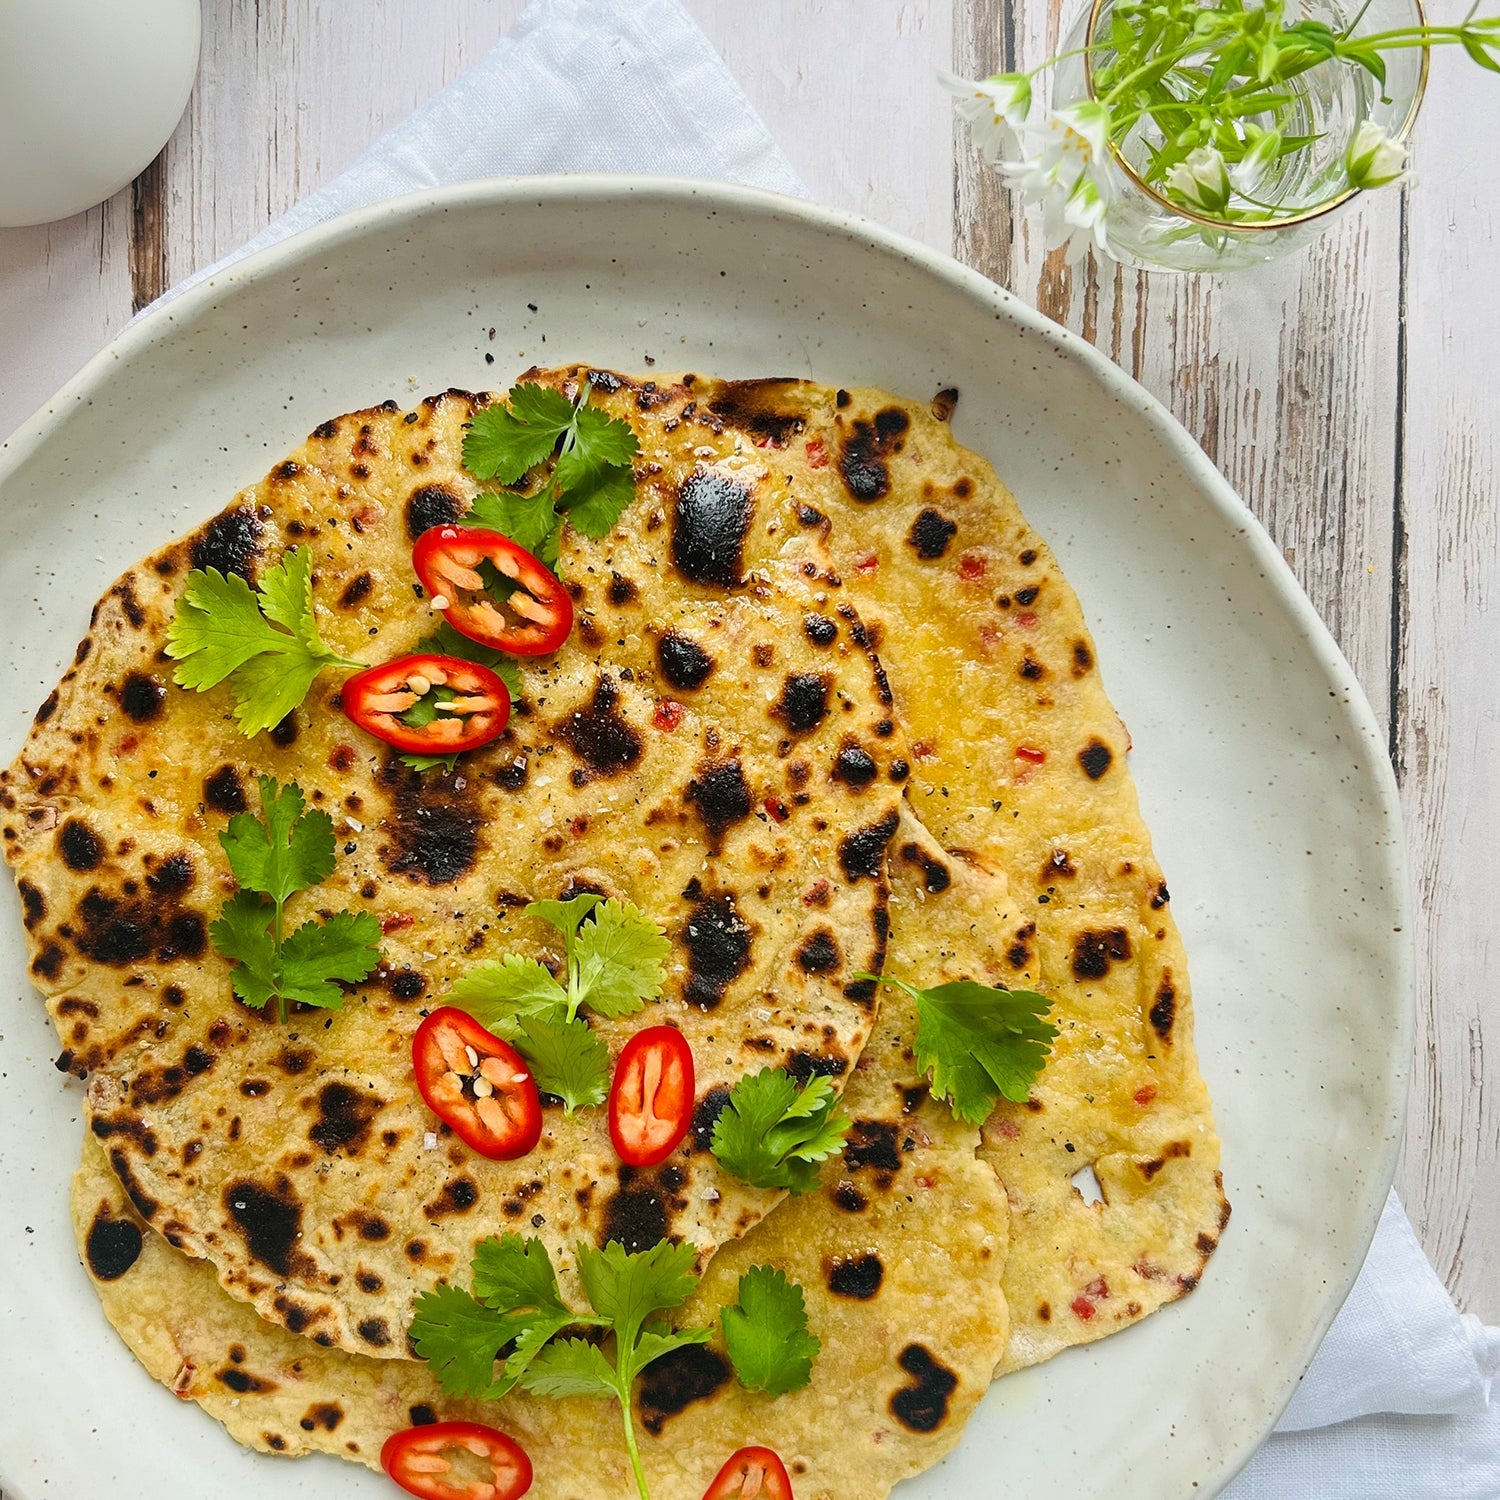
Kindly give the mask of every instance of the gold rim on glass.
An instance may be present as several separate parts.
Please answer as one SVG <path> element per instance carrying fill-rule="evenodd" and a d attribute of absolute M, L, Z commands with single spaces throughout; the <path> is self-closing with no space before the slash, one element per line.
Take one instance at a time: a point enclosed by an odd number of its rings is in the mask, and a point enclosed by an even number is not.
<path fill-rule="evenodd" d="M 1146 181 L 1127 160 L 1114 138 L 1108 140 L 1110 152 L 1122 172 L 1144 195 L 1175 216 L 1211 228 L 1238 234 L 1277 230 L 1314 221 L 1332 212 L 1367 189 L 1349 186 L 1332 198 L 1297 213 L 1273 219 L 1256 221 L 1225 220 L 1189 208 L 1167 197 Z M 1403 146 L 1409 140 L 1424 94 L 1430 67 L 1431 46 L 1421 47 L 1421 67 L 1415 90 L 1405 118 L 1392 139 Z M 1111 0 L 1092 0 L 1085 37 L 1085 48 L 1092 47 L 1102 9 Z M 1091 50 L 1085 50 L 1083 56 L 1085 83 L 1088 99 L 1095 101 Z M 1411 0 L 1419 25 L 1426 26 L 1427 20 L 1423 0 Z"/>

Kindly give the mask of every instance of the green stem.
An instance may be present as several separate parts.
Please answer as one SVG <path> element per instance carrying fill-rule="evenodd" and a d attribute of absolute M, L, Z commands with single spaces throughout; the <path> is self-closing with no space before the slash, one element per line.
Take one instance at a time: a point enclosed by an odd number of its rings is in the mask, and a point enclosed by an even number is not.
<path fill-rule="evenodd" d="M 283 901 L 274 901 L 273 937 L 278 972 L 283 937 Z M 277 998 L 279 1022 L 284 1026 L 288 1019 L 286 1000 L 278 991 Z"/>
<path fill-rule="evenodd" d="M 624 1436 L 640 1500 L 650 1500 L 634 1431 L 630 1405 L 630 1395 L 628 1389 L 618 1398 L 621 1409 Z"/>

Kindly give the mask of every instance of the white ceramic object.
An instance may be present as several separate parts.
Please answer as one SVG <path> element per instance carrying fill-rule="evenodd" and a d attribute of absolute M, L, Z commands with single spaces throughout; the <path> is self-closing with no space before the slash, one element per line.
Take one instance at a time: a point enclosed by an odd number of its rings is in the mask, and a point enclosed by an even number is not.
<path fill-rule="evenodd" d="M 199 0 L 0 0 L 0 228 L 47 223 L 77 214 L 111 197 L 150 164 L 172 133 L 189 99 L 197 68 L 201 28 Z"/>
<path fill-rule="evenodd" d="M 1198 1291 L 1127 1332 L 996 1384 L 948 1461 L 898 1490 L 900 1499 L 1207 1500 L 1244 1461 L 1282 1408 L 1360 1265 L 1395 1165 L 1412 1031 L 1406 876 L 1396 797 L 1382 737 L 1350 671 L 1270 540 L 1166 410 L 1095 351 L 954 262 L 857 219 L 754 191 L 700 184 L 579 178 L 472 184 L 375 206 L 241 262 L 125 332 L 0 451 L 0 753 L 9 756 L 85 630 L 90 605 L 127 563 L 210 515 L 327 417 L 393 397 L 404 403 L 448 386 L 503 387 L 530 363 L 583 359 L 622 368 L 803 375 L 923 396 L 958 386 L 957 436 L 991 458 L 1058 555 L 1094 627 L 1104 678 L 1135 739 L 1132 763 L 1188 948 L 1203 1070 L 1213 1093 L 1234 1217 Z M 80 1090 L 51 1067 L 59 1045 L 25 976 L 18 902 L 0 911 L 0 1278 L 6 1318 L 0 1333 L 0 1483 L 17 1500 L 92 1494 L 246 1500 L 389 1496 L 386 1480 L 324 1458 L 291 1463 L 238 1450 L 216 1425 L 148 1380 L 105 1324 L 71 1241 L 65 1196 L 78 1151 Z"/>

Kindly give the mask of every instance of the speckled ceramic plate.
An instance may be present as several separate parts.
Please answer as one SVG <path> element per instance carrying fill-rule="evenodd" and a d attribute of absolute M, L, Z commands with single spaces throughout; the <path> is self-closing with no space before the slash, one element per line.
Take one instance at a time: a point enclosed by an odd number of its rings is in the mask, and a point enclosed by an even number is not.
<path fill-rule="evenodd" d="M 1234 1220 L 1198 1292 L 1122 1334 L 996 1384 L 947 1462 L 899 1491 L 902 1500 L 1006 1493 L 1074 1500 L 1210 1496 L 1246 1459 L 1284 1404 L 1358 1270 L 1393 1171 L 1412 1031 L 1405 874 L 1397 801 L 1380 734 L 1353 676 L 1270 541 L 1173 418 L 1103 357 L 954 262 L 853 218 L 765 194 L 702 184 L 574 178 L 471 185 L 380 205 L 268 251 L 197 287 L 121 336 L 0 451 L 0 738 L 8 760 L 84 629 L 91 604 L 124 566 L 215 510 L 328 415 L 448 387 L 503 384 L 527 364 L 579 358 L 619 367 L 794 375 L 922 395 L 958 386 L 957 437 L 990 458 L 1057 552 L 1093 623 L 1106 682 L 1134 737 L 1133 766 L 1191 959 L 1200 1061 L 1213 1094 Z M 71 1241 L 65 1195 L 78 1156 L 80 1089 L 53 1070 L 56 1040 L 25 974 L 18 903 L 0 910 L 0 1373 L 0 1480 L 16 1500 L 109 1494 L 170 1500 L 212 1492 L 217 1500 L 390 1494 L 384 1479 L 319 1457 L 294 1464 L 250 1454 L 147 1378 L 105 1324 Z"/>

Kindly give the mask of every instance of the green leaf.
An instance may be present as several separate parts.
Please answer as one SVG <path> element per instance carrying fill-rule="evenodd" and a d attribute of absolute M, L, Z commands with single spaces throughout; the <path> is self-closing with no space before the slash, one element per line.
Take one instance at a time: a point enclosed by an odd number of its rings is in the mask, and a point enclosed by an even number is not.
<path fill-rule="evenodd" d="M 586 450 L 591 463 L 600 467 L 628 467 L 639 452 L 639 442 L 627 422 L 609 415 L 599 408 L 584 404 L 578 407 L 575 415 L 576 449 Z"/>
<path fill-rule="evenodd" d="M 363 664 L 339 657 L 317 634 L 312 598 L 310 553 L 292 548 L 277 566 L 266 570 L 256 595 L 239 575 L 224 575 L 213 569 L 190 572 L 167 633 L 166 653 L 179 662 L 173 677 L 179 686 L 204 691 L 226 681 L 235 700 L 235 720 L 247 737 L 273 727 L 304 700 L 324 666 L 354 668 Z"/>
<path fill-rule="evenodd" d="M 839 1149 L 851 1123 L 836 1102 L 831 1081 L 817 1074 L 801 1087 L 784 1069 L 768 1067 L 737 1082 L 713 1130 L 710 1149 L 728 1173 L 754 1186 L 803 1193 L 816 1188 L 819 1177 L 818 1164 Z"/>
<path fill-rule="evenodd" d="M 576 408 L 561 392 L 532 383 L 515 386 L 508 395 L 509 406 L 491 406 L 476 414 L 464 443 L 464 465 L 478 477 L 510 484 L 557 452 L 551 486 L 545 499 L 477 501 L 472 516 L 496 514 L 499 528 L 551 565 L 557 556 L 554 510 L 561 507 L 574 527 L 595 538 L 606 536 L 634 497 L 633 459 L 639 448 L 630 424 L 589 405 L 587 387 Z M 507 528 L 505 523 L 523 528 L 538 543 L 534 547 Z M 536 549 L 551 545 L 551 559 Z M 542 514 L 524 508 L 542 506 Z"/>
<path fill-rule="evenodd" d="M 1461 43 L 1468 56 L 1482 67 L 1490 71 L 1500 73 L 1500 59 L 1485 50 L 1485 43 L 1477 36 L 1466 30 L 1460 36 Z M 1495 42 L 1491 41 L 1488 45 L 1495 46 Z"/>
<path fill-rule="evenodd" d="M 595 908 L 593 922 L 575 926 L 569 960 L 576 963 L 579 1001 L 601 1017 L 612 1018 L 638 1012 L 646 1000 L 658 997 L 665 981 L 671 945 L 663 930 L 630 902 L 610 899 Z"/>
<path fill-rule="evenodd" d="M 531 903 L 524 908 L 522 915 L 528 917 L 536 917 L 549 923 L 561 934 L 570 953 L 578 927 L 584 920 L 605 898 L 591 893 L 584 893 L 565 901 L 547 899 Z"/>
<path fill-rule="evenodd" d="M 507 492 L 482 492 L 475 496 L 471 509 L 465 519 L 466 523 L 500 532 L 534 555 L 547 567 L 555 568 L 558 558 L 562 520 L 548 495 L 523 496 Z"/>
<path fill-rule="evenodd" d="M 240 886 L 269 896 L 280 905 L 292 894 L 327 879 L 335 867 L 336 858 L 332 819 L 322 810 L 307 811 L 301 788 L 292 783 L 283 788 L 269 775 L 258 778 L 263 822 L 247 812 L 235 815 L 218 837 Z"/>
<path fill-rule="evenodd" d="M 408 1333 L 418 1354 L 431 1365 L 446 1393 L 453 1396 L 486 1393 L 494 1382 L 494 1363 L 507 1340 L 501 1320 L 467 1292 L 444 1283 L 416 1297 Z"/>
<path fill-rule="evenodd" d="M 173 678 L 181 686 L 202 691 L 217 685 L 248 660 L 266 650 L 281 650 L 285 639 L 262 615 L 247 582 L 237 574 L 225 575 L 211 569 L 191 572 L 167 632 L 166 655 L 180 661 Z"/>
<path fill-rule="evenodd" d="M 528 1311 L 553 1317 L 570 1313 L 561 1298 L 554 1270 L 545 1245 L 535 1237 L 508 1233 L 501 1237 L 490 1236 L 475 1247 L 472 1268 L 473 1294 L 492 1309 L 503 1311 Z"/>
<path fill-rule="evenodd" d="M 571 494 L 564 493 L 563 502 L 570 525 L 592 538 L 601 539 L 612 531 L 622 513 L 635 500 L 634 473 L 629 469 L 609 468 Z"/>
<path fill-rule="evenodd" d="M 573 406 L 561 392 L 532 383 L 514 386 L 508 396 L 508 405 L 496 403 L 476 412 L 463 441 L 463 466 L 481 480 L 494 479 L 508 485 L 551 456 L 559 438 L 573 426 Z"/>
<path fill-rule="evenodd" d="M 271 651 L 256 657 L 236 670 L 227 682 L 236 699 L 234 716 L 241 733 L 248 738 L 273 728 L 305 700 L 319 674 L 329 663 L 328 658 Z"/>
<path fill-rule="evenodd" d="M 915 1047 L 917 1065 L 931 1076 L 933 1094 L 948 1101 L 957 1117 L 971 1124 L 982 1123 L 1000 1097 L 1022 1104 L 1043 1067 L 1058 1029 L 1044 1018 L 1052 1003 L 1034 991 L 994 989 L 966 979 L 922 990 L 892 977 L 880 977 L 879 982 L 900 988 L 916 1002 L 918 1022 Z"/>
<path fill-rule="evenodd" d="M 522 1018 L 560 1014 L 567 1005 L 567 993 L 541 963 L 515 954 L 508 954 L 498 960 L 483 960 L 471 966 L 453 985 L 449 1000 L 472 1015 L 494 1034 L 513 1041 Z"/>
<path fill-rule="evenodd" d="M 239 999 L 259 1010 L 277 993 L 276 950 L 270 928 L 276 909 L 254 891 L 244 890 L 226 902 L 209 930 L 210 939 L 217 951 L 237 965 L 231 975 L 232 988 Z"/>
<path fill-rule="evenodd" d="M 579 1274 L 589 1300 L 596 1313 L 613 1327 L 616 1337 L 616 1362 L 627 1390 L 638 1368 L 634 1351 L 641 1328 L 654 1314 L 679 1306 L 691 1294 L 697 1279 L 693 1272 L 698 1250 L 690 1243 L 673 1244 L 665 1240 L 638 1253 L 629 1253 L 617 1241 L 610 1241 L 600 1250 L 581 1242 L 576 1246 Z"/>
<path fill-rule="evenodd" d="M 593 1395 L 614 1397 L 629 1406 L 628 1386 L 622 1394 L 620 1377 L 596 1345 L 583 1339 L 555 1339 L 534 1356 L 520 1381 L 523 1389 L 538 1395 L 556 1398 Z"/>
<path fill-rule="evenodd" d="M 563 1099 L 566 1113 L 603 1102 L 609 1094 L 610 1058 L 609 1049 L 592 1031 L 585 1020 L 530 1016 L 517 1021 L 513 1043 L 530 1067 L 539 1091 Z"/>
<path fill-rule="evenodd" d="M 356 983 L 365 979 L 380 964 L 380 924 L 372 913 L 340 911 L 325 921 L 307 921 L 283 941 L 279 963 L 277 989 L 282 999 L 334 1010 L 342 1006 L 344 995 L 336 982 Z"/>
<path fill-rule="evenodd" d="M 780 1396 L 809 1384 L 812 1362 L 821 1349 L 821 1341 L 808 1331 L 803 1289 L 771 1266 L 752 1266 L 740 1277 L 737 1305 L 722 1309 L 720 1319 L 729 1355 L 742 1386 Z"/>
<path fill-rule="evenodd" d="M 276 997 L 284 1019 L 286 1001 L 338 1009 L 344 998 L 337 982 L 355 983 L 367 977 L 379 963 L 380 926 L 371 913 L 338 912 L 326 921 L 308 921 L 289 936 L 282 934 L 283 909 L 290 896 L 325 881 L 334 871 L 336 856 L 331 818 L 320 810 L 308 810 L 301 788 L 292 783 L 283 788 L 270 776 L 259 777 L 262 817 L 237 813 L 218 836 L 241 892 L 224 904 L 209 934 L 217 950 L 237 965 L 230 978 L 235 994 L 257 1009 Z"/>

